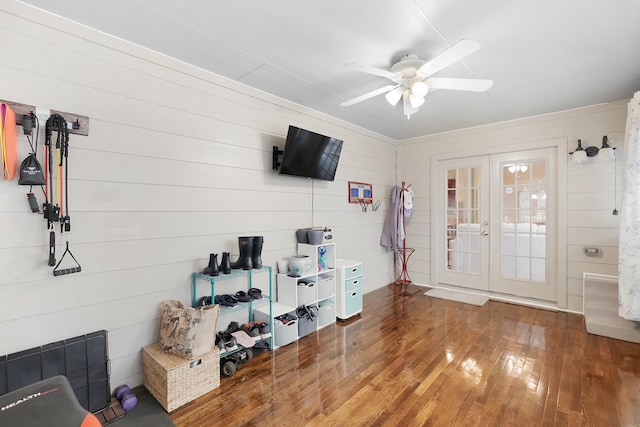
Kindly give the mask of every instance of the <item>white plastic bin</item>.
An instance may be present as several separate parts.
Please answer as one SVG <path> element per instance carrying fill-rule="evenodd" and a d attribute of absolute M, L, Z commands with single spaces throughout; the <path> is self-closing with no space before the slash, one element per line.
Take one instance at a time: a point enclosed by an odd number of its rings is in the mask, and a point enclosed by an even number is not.
<path fill-rule="evenodd" d="M 322 300 L 334 296 L 335 292 L 335 277 L 332 275 L 320 275 L 318 278 L 318 300 Z"/>
<path fill-rule="evenodd" d="M 297 320 L 289 320 L 288 324 L 284 324 L 278 320 L 274 320 L 274 346 L 283 346 L 288 344 L 296 340 L 298 336 L 298 324 Z"/>
<path fill-rule="evenodd" d="M 298 335 L 301 337 L 313 332 L 317 329 L 318 319 L 318 310 L 317 306 L 309 305 L 307 309 L 312 315 L 302 315 L 299 313 L 304 312 L 303 306 L 299 307 L 296 311 L 296 315 L 298 316 Z"/>
<path fill-rule="evenodd" d="M 335 321 L 336 318 L 335 313 L 335 304 L 333 299 L 328 299 L 319 302 L 318 307 L 318 326 L 321 327 L 326 325 Z"/>
<path fill-rule="evenodd" d="M 316 301 L 316 285 L 314 281 L 300 281 L 297 283 L 298 305 L 307 305 L 312 303 Z"/>

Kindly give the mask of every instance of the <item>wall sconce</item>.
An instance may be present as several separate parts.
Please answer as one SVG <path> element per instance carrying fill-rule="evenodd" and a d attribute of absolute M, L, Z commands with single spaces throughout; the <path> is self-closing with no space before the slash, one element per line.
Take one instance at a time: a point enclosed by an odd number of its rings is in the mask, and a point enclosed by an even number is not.
<path fill-rule="evenodd" d="M 610 161 L 615 160 L 614 147 L 611 147 L 608 143 L 608 137 L 603 135 L 602 146 L 599 151 L 599 157 L 601 160 Z"/>
<path fill-rule="evenodd" d="M 609 161 L 615 160 L 614 147 L 611 147 L 608 142 L 608 137 L 605 135 L 602 140 L 602 144 L 601 148 L 596 147 L 592 146 L 587 147 L 586 149 L 582 147 L 581 140 L 578 140 L 578 145 L 575 151 L 570 153 L 572 156 L 572 161 L 578 164 L 582 163 L 587 162 L 589 157 L 594 157 L 598 155 L 600 160 Z"/>

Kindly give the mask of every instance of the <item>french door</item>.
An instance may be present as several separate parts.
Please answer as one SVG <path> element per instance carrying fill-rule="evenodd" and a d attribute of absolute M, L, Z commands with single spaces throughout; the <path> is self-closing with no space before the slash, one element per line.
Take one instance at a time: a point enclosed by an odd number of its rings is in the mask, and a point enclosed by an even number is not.
<path fill-rule="evenodd" d="M 438 282 L 476 289 L 550 301 L 557 301 L 557 290 L 555 281 L 556 215 L 556 148 L 546 148 L 518 152 L 451 159 L 439 161 L 435 214 L 436 252 L 436 265 L 434 271 Z"/>
<path fill-rule="evenodd" d="M 438 261 L 440 269 L 439 282 L 458 285 L 481 290 L 489 289 L 489 196 L 489 156 L 479 156 L 448 160 L 439 162 L 439 192 L 438 199 L 441 203 L 435 218 L 439 220 L 438 229 L 440 233 L 438 252 L 442 256 Z"/>

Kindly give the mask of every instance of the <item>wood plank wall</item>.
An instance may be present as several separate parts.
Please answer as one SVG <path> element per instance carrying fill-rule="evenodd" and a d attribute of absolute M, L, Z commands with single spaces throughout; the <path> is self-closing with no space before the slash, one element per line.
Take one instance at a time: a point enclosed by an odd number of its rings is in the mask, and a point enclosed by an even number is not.
<path fill-rule="evenodd" d="M 475 154 L 488 154 L 509 149 L 518 145 L 558 139 L 566 140 L 567 151 L 571 152 L 576 148 L 578 138 L 582 139 L 584 148 L 592 145 L 600 147 L 603 135 L 607 135 L 616 147 L 617 179 L 614 179 L 614 164 L 594 161 L 578 165 L 568 161 L 566 167 L 566 176 L 558 176 L 559 181 L 567 189 L 566 194 L 558 195 L 566 200 L 566 209 L 558 213 L 567 223 L 567 245 L 558 249 L 560 255 L 566 254 L 566 284 L 566 308 L 573 311 L 582 312 L 582 272 L 588 272 L 617 275 L 618 217 L 612 215 L 614 204 L 614 183 L 617 184 L 619 202 L 622 179 L 621 166 L 624 134 L 628 100 L 583 108 L 435 135 L 402 142 L 399 151 L 398 169 L 400 173 L 400 179 L 412 184 L 415 194 L 413 215 L 407 222 L 408 245 L 417 249 L 410 265 L 411 278 L 417 283 L 432 284 L 431 269 L 431 223 L 434 214 L 431 209 L 431 156 L 446 153 L 456 153 L 462 157 L 473 150 Z M 582 252 L 583 246 L 595 246 L 603 249 L 603 258 L 586 257 Z"/>
<path fill-rule="evenodd" d="M 393 258 L 379 246 L 379 238 L 389 205 L 387 198 L 396 180 L 396 143 L 364 130 L 171 59 L 14 2 L 0 2 L 0 99 L 85 115 L 90 119 L 89 136 L 70 136 L 69 173 L 69 199 L 72 222 L 69 245 L 82 266 L 82 273 L 54 278 L 47 264 L 48 237 L 43 217 L 31 213 L 25 195 L 28 188 L 0 181 L 0 354 L 6 354 L 101 329 L 108 329 L 112 386 L 124 383 L 134 386 L 142 384 L 140 347 L 157 340 L 160 302 L 167 299 L 191 300 L 190 274 L 205 267 L 210 252 L 238 252 L 238 235 L 264 235 L 263 261 L 274 267 L 278 259 L 295 254 L 295 229 L 314 225 L 332 227 L 339 257 L 363 261 L 365 293 L 393 281 Z M 272 145 L 283 146 L 289 123 L 345 140 L 335 182 L 313 182 L 301 178 L 278 176 L 271 168 Z M 347 181 L 372 182 L 375 196 L 386 200 L 378 212 L 363 214 L 359 206 L 347 203 Z M 58 235 L 58 257 L 64 251 L 64 238 Z M 29 147 L 21 136 L 21 161 Z M 255 287 L 269 285 L 264 280 Z"/>

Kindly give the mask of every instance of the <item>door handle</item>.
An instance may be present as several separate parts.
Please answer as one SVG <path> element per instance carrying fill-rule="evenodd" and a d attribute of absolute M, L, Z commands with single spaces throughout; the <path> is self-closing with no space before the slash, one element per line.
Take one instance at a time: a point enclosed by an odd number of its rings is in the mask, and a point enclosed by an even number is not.
<path fill-rule="evenodd" d="M 483 237 L 484 236 L 488 236 L 489 234 L 490 233 L 486 230 L 482 232 Z"/>

